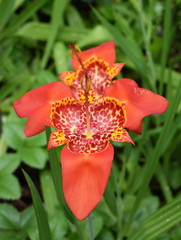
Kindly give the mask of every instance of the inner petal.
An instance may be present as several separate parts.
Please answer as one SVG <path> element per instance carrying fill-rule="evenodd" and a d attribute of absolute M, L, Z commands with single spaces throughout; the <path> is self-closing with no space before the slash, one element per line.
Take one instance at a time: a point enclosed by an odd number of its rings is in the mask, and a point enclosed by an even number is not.
<path fill-rule="evenodd" d="M 113 135 L 116 129 L 124 127 L 126 120 L 126 114 L 124 108 L 124 103 L 122 103 L 113 98 L 105 97 L 107 98 L 101 98 L 97 100 L 94 100 L 94 96 L 92 92 L 91 92 L 90 96 L 93 96 L 91 101 L 85 102 L 84 98 L 78 100 L 71 98 L 62 100 L 53 104 L 52 105 L 51 121 L 53 125 L 59 132 L 63 133 L 69 148 L 72 152 L 83 153 L 87 154 L 90 153 L 94 153 L 103 151 L 107 146 L 109 140 L 111 140 Z M 91 131 L 92 135 L 88 137 L 88 133 L 87 122 L 88 121 L 86 111 L 88 110 L 89 114 L 89 118 Z M 54 142 L 52 140 L 52 147 Z"/>
<path fill-rule="evenodd" d="M 94 133 L 98 133 L 106 136 L 109 138 L 112 133 L 118 128 L 123 127 L 126 121 L 126 113 L 124 109 L 124 103 L 120 102 L 113 98 L 107 98 L 100 98 L 93 107 L 91 104 L 89 110 L 91 114 L 91 126 L 92 130 Z"/>
<path fill-rule="evenodd" d="M 66 137 L 70 135 L 79 134 L 85 132 L 86 122 L 86 116 L 81 107 L 80 103 L 75 99 L 66 99 L 66 101 L 64 102 L 60 101 L 53 104 L 52 107 L 51 122 L 53 123 L 54 127 L 60 131 L 65 133 Z"/>

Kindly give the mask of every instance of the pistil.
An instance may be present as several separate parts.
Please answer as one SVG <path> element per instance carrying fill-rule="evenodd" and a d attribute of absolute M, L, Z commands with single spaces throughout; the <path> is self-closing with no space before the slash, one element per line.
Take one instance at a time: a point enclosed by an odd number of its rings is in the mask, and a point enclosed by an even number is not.
<path fill-rule="evenodd" d="M 70 46 L 70 47 L 74 55 L 75 55 L 75 59 L 79 62 L 83 70 L 83 74 L 85 78 L 85 87 L 84 84 L 83 79 L 81 80 L 81 84 L 83 91 L 84 89 L 85 96 L 85 100 L 86 116 L 86 122 L 87 130 L 86 135 L 87 139 L 92 139 L 93 133 L 91 130 L 91 124 L 90 120 L 89 105 L 88 96 L 90 88 L 92 83 L 91 78 L 88 74 L 87 71 L 84 66 L 81 59 L 81 50 L 74 44 Z M 76 50 L 77 48 L 78 52 L 79 50 L 80 56 L 78 54 Z"/>

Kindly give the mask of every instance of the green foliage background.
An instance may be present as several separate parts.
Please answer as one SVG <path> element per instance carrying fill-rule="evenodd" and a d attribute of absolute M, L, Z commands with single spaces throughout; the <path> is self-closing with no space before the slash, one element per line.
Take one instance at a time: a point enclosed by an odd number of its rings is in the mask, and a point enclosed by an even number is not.
<path fill-rule="evenodd" d="M 177 240 L 181 239 L 181 197 L 180 193 L 181 179 L 181 81 L 180 70 L 181 50 L 180 46 L 181 36 L 181 1 L 161 0 L 111 0 L 23 0 L 0 0 L 0 121 L 1 125 L 0 148 L 0 240 L 57 240 L 92 239 L 92 229 L 96 240 Z M 26 120 L 17 118 L 12 107 L 13 102 L 29 90 L 55 80 L 59 80 L 58 73 L 72 69 L 68 47 L 70 43 L 75 42 L 83 50 L 110 40 L 116 41 L 117 62 L 127 63 L 118 77 L 127 77 L 136 80 L 140 86 L 147 88 L 166 97 L 169 101 L 169 108 L 165 114 L 150 116 L 144 119 L 142 136 L 130 133 L 136 144 L 135 148 L 132 144 L 112 142 L 115 148 L 115 158 L 111 175 L 105 194 L 101 202 L 92 214 L 91 219 L 80 222 L 75 219 L 69 210 L 63 198 L 61 184 L 61 169 L 59 163 L 59 153 L 61 149 L 53 149 L 48 153 L 46 149 L 46 137 L 45 133 L 26 139 L 22 131 Z M 28 191 L 28 184 L 31 190 L 34 208 L 31 199 L 25 197 L 25 190 Z M 30 176 L 26 173 L 22 174 L 21 168 L 25 169 Z M 47 129 L 47 138 L 51 130 Z"/>

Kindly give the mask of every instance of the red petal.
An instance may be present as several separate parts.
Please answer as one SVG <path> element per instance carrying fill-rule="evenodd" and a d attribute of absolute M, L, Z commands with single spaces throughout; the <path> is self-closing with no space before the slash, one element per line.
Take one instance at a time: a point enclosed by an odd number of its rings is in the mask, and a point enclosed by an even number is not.
<path fill-rule="evenodd" d="M 71 210 L 76 217 L 80 220 L 85 219 L 97 205 L 101 199 L 103 194 L 110 174 L 114 152 L 113 147 L 109 144 L 107 148 L 103 151 L 99 153 L 91 154 L 80 154 L 71 152 L 66 145 L 63 149 L 61 153 L 62 174 L 63 180 L 63 189 L 66 201 Z"/>
<path fill-rule="evenodd" d="M 78 54 L 81 58 L 82 62 L 86 61 L 86 60 L 92 56 L 95 56 L 111 64 L 113 64 L 115 61 L 116 56 L 115 51 L 115 43 L 114 41 L 111 41 L 104 43 L 98 46 L 84 51 Z M 80 64 L 75 58 L 72 58 L 72 65 L 74 69 L 79 69 L 77 68 L 81 65 Z"/>
<path fill-rule="evenodd" d="M 38 121 L 33 117 L 32 116 L 28 118 L 26 125 L 24 129 L 24 132 L 26 137 L 30 137 L 40 133 L 45 130 L 45 125 Z"/>
<path fill-rule="evenodd" d="M 112 65 L 111 65 L 108 67 L 106 72 L 112 77 L 110 78 L 114 78 L 115 77 L 119 74 L 123 67 L 124 67 L 125 63 L 116 63 Z"/>
<path fill-rule="evenodd" d="M 39 87 L 28 92 L 18 100 L 15 102 L 13 106 L 16 112 L 19 117 L 29 117 L 24 130 L 26 136 L 29 137 L 37 134 L 43 131 L 46 125 L 47 126 L 53 126 L 50 122 L 51 102 L 52 101 L 60 100 L 61 99 L 67 97 L 72 97 L 74 96 L 72 92 L 69 87 L 68 87 L 63 83 L 57 82 L 53 82 L 40 87 Z"/>
<path fill-rule="evenodd" d="M 37 88 L 32 90 L 28 92 L 15 102 L 13 106 L 16 112 L 19 117 L 26 117 L 31 115 L 33 111 L 40 107 L 48 102 L 59 100 L 66 97 L 74 97 L 72 92 L 69 87 L 68 87 L 63 83 L 56 81 L 51 83 L 50 83 Z"/>
<path fill-rule="evenodd" d="M 140 134 L 142 129 L 142 119 L 146 116 L 152 114 L 158 114 L 162 113 L 166 110 L 168 105 L 168 101 L 163 97 L 154 93 L 149 90 L 142 88 L 137 87 L 137 83 L 130 79 L 120 79 L 115 81 L 113 85 L 109 87 L 105 90 L 105 96 L 116 98 L 120 101 L 124 101 L 125 103 L 125 109 L 127 113 L 127 121 L 124 127 L 125 127 L 135 132 Z"/>

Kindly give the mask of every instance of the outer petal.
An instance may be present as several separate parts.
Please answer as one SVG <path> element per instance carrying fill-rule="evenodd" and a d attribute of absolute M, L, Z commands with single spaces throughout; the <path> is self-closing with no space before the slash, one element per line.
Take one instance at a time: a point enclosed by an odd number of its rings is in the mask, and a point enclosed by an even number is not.
<path fill-rule="evenodd" d="M 27 121 L 26 124 L 25 129 L 24 127 L 24 132 L 26 137 L 30 137 L 40 133 L 45 130 L 45 125 L 38 121 L 37 120 L 37 119 L 32 116 L 30 116 Z"/>
<path fill-rule="evenodd" d="M 120 72 L 124 66 L 126 64 L 124 63 L 116 63 L 114 64 L 109 66 L 106 71 L 109 75 L 112 79 L 113 78 L 117 76 Z"/>
<path fill-rule="evenodd" d="M 43 105 L 48 102 L 59 100 L 65 97 L 73 97 L 73 94 L 69 87 L 68 87 L 63 83 L 56 81 L 51 83 L 50 83 L 37 88 L 32 90 L 28 92 L 19 99 L 13 104 L 13 106 L 16 112 L 19 117 L 27 117 L 31 115 L 31 113 L 39 107 Z"/>
<path fill-rule="evenodd" d="M 103 60 L 107 61 L 108 63 L 113 64 L 115 61 L 116 56 L 115 49 L 115 43 L 114 41 L 110 41 L 105 43 L 104 43 L 98 46 L 84 51 L 78 54 L 81 58 L 82 62 L 86 61 L 86 60 L 92 56 L 95 56 L 102 59 Z M 81 65 L 80 64 L 75 58 L 72 58 L 72 65 L 74 69 L 79 69 L 77 68 Z"/>
<path fill-rule="evenodd" d="M 105 90 L 105 96 L 116 98 L 120 101 L 126 102 L 125 103 L 125 108 L 127 115 L 127 121 L 124 127 L 125 127 L 135 132 L 140 134 L 142 129 L 142 119 L 146 116 L 152 114 L 158 114 L 162 113 L 166 110 L 168 105 L 168 101 L 163 97 L 154 93 L 149 90 L 142 88 L 137 87 L 137 83 L 130 79 L 118 79 L 120 80 L 116 80 L 114 84 Z"/>
<path fill-rule="evenodd" d="M 29 137 L 37 134 L 43 131 L 46 125 L 51 126 L 53 125 L 50 122 L 51 102 L 54 101 L 59 100 L 66 97 L 74 97 L 73 93 L 72 92 L 69 87 L 68 87 L 63 83 L 57 82 L 53 82 L 32 90 L 27 93 L 18 100 L 15 102 L 13 106 L 16 112 L 19 117 L 29 117 L 24 130 L 26 136 Z"/>
<path fill-rule="evenodd" d="M 126 130 L 122 128 L 118 128 L 120 129 L 115 130 L 113 134 L 111 135 L 111 139 L 112 141 L 121 142 L 129 142 L 133 144 L 134 146 L 135 144 L 131 138 Z"/>
<path fill-rule="evenodd" d="M 97 205 L 101 199 L 103 194 L 110 174 L 114 152 L 113 147 L 109 144 L 107 148 L 103 151 L 99 153 L 91 154 L 79 154 L 71 152 L 66 145 L 63 149 L 61 153 L 61 158 L 63 181 L 63 189 L 66 201 L 71 210 L 76 217 L 80 220 L 85 219 Z"/>

